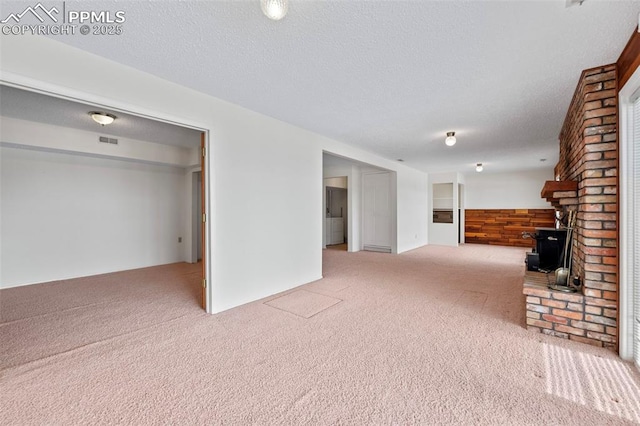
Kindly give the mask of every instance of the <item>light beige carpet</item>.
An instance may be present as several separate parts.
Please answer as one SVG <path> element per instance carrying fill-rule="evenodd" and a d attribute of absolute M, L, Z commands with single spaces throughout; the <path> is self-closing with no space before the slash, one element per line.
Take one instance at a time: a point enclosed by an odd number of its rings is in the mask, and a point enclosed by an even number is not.
<path fill-rule="evenodd" d="M 524 249 L 470 245 L 458 248 L 428 246 L 402 255 L 324 250 L 324 279 L 279 296 L 303 291 L 343 300 L 307 318 L 266 305 L 278 295 L 210 317 L 198 309 L 199 278 L 195 267 L 181 264 L 0 291 L 1 332 L 0 425 L 45 424 L 262 424 L 514 424 L 602 425 L 634 424 L 640 421 L 640 373 L 610 351 L 525 331 L 524 327 L 524 301 L 521 292 Z"/>

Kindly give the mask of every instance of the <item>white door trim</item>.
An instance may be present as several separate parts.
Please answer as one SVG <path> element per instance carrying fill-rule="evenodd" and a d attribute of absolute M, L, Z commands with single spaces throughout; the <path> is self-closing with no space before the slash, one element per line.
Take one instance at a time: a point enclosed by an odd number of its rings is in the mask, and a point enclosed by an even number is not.
<path fill-rule="evenodd" d="M 638 68 L 620 91 L 618 96 L 619 104 L 619 131 L 620 157 L 619 161 L 620 215 L 619 231 L 620 235 L 620 248 L 619 307 L 620 311 L 619 316 L 619 353 L 620 357 L 626 360 L 632 360 L 634 356 L 633 349 L 633 340 L 634 302 L 634 275 L 633 271 L 634 255 L 634 184 L 633 179 L 634 171 L 633 104 L 640 91 L 640 68 Z"/>

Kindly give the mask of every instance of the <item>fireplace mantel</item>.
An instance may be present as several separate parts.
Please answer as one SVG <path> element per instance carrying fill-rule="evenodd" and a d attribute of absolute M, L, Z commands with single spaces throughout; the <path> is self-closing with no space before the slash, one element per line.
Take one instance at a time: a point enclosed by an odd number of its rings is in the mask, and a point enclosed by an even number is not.
<path fill-rule="evenodd" d="M 574 180 L 567 180 L 565 181 L 546 181 L 541 192 L 541 197 L 545 199 L 558 209 L 578 204 L 578 182 Z"/>

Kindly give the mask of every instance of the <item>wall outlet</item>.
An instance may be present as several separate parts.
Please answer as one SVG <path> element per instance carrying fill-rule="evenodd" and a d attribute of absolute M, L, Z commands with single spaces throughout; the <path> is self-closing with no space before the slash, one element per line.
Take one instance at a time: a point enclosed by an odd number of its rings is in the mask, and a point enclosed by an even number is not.
<path fill-rule="evenodd" d="M 181 243 L 182 241 L 182 237 L 178 237 L 178 243 Z"/>

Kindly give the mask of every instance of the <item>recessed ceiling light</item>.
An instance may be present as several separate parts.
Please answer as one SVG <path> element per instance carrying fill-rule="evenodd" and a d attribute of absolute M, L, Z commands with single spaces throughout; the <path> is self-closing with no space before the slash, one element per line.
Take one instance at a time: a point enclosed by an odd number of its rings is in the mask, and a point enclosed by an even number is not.
<path fill-rule="evenodd" d="M 94 121 L 103 126 L 113 123 L 113 121 L 117 118 L 115 115 L 103 112 L 92 111 L 88 113 L 92 118 Z"/>
<path fill-rule="evenodd" d="M 481 163 L 477 163 L 476 166 L 476 172 L 482 172 L 483 170 L 483 164 Z"/>
<path fill-rule="evenodd" d="M 455 132 L 451 131 L 446 133 L 447 137 L 446 136 L 445 142 L 447 146 L 452 146 L 456 144 L 456 141 Z"/>

